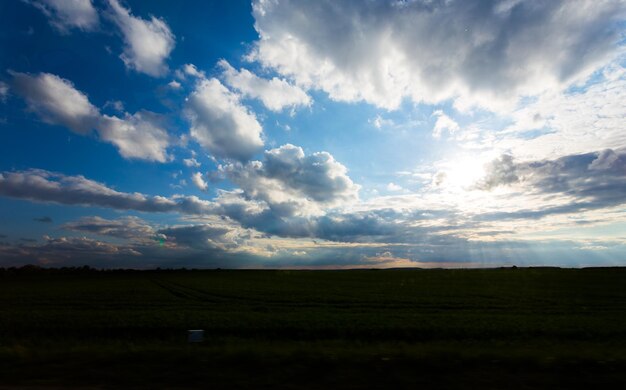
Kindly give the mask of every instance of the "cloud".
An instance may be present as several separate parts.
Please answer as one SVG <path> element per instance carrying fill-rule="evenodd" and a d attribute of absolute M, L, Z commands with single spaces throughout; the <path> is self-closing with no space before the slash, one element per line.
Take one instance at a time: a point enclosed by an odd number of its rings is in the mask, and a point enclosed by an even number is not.
<path fill-rule="evenodd" d="M 98 13 L 94 7 L 91 0 L 32 0 L 29 2 L 40 10 L 48 17 L 50 25 L 63 34 L 67 34 L 71 29 L 76 28 L 85 31 L 93 31 L 98 27 L 99 23 Z"/>
<path fill-rule="evenodd" d="M 389 182 L 386 187 L 387 191 L 396 192 L 404 190 L 404 188 L 392 182 Z"/>
<path fill-rule="evenodd" d="M 617 153 L 609 148 L 594 155 L 598 156 L 588 165 L 588 169 L 592 171 L 614 171 L 616 167 L 619 170 L 626 167 L 626 161 L 625 156 L 623 152 Z"/>
<path fill-rule="evenodd" d="M 204 201 L 192 196 L 188 197 L 180 196 L 169 198 L 158 196 L 149 196 L 139 193 L 132 193 L 120 192 L 110 188 L 103 184 L 86 178 L 82 176 L 69 176 L 43 170 L 29 170 L 16 172 L 0 172 L 0 195 L 33 201 L 50 202 L 69 205 L 95 206 L 123 210 L 133 210 L 147 212 L 176 212 L 184 214 L 200 215 L 209 213 L 215 208 L 210 202 Z"/>
<path fill-rule="evenodd" d="M 155 115 L 147 112 L 142 113 L 138 112 L 133 115 L 126 113 L 123 119 L 113 116 L 103 115 L 99 122 L 98 131 L 101 139 L 115 145 L 123 157 L 131 159 L 140 159 L 152 161 L 164 162 L 168 160 L 168 156 L 166 150 L 170 143 L 169 135 L 165 130 L 161 128 L 159 121 Z"/>
<path fill-rule="evenodd" d="M 372 124 L 376 129 L 397 128 L 398 126 L 393 119 L 384 118 L 380 115 L 375 115 L 377 116 L 371 119 L 368 119 L 368 123 Z"/>
<path fill-rule="evenodd" d="M 208 183 L 203 179 L 203 175 L 199 172 L 197 172 L 191 175 L 192 182 L 199 190 L 203 191 L 207 191 L 208 187 Z"/>
<path fill-rule="evenodd" d="M 564 94 L 548 93 L 512 112 L 509 119 L 513 122 L 494 138 L 493 129 L 484 129 L 484 141 L 478 147 L 491 147 L 502 152 L 513 153 L 516 157 L 526 160 L 552 159 L 561 156 L 585 153 L 595 150 L 622 148 L 626 147 L 626 134 L 623 130 L 623 119 L 626 115 L 626 68 L 617 65 L 608 67 L 589 85 L 574 89 Z"/>
<path fill-rule="evenodd" d="M 80 240 L 58 239 L 53 247 L 48 244 L 10 247 L 0 245 L 0 255 L 5 259 L 19 258 L 23 261 L 31 257 L 39 259 L 78 259 L 82 256 L 88 256 L 88 247 L 100 248 L 100 254 L 109 253 L 108 259 L 126 259 L 139 253 L 143 254 L 142 259 L 158 255 L 170 262 L 182 256 L 188 260 L 209 254 L 224 261 L 226 253 L 266 256 L 278 256 L 276 250 L 265 246 L 272 236 L 300 239 L 304 238 L 328 240 L 303 246 L 296 241 L 280 241 L 291 257 L 292 250 L 306 250 L 308 255 L 306 261 L 313 265 L 325 263 L 330 255 L 356 261 L 363 257 L 378 257 L 386 251 L 391 251 L 394 258 L 436 262 L 463 259 L 473 260 L 481 253 L 489 260 L 502 248 L 515 252 L 524 243 L 504 242 L 496 245 L 483 241 L 473 244 L 465 237 L 468 232 L 479 238 L 482 233 L 493 236 L 489 229 L 499 229 L 492 223 L 516 218 L 537 219 L 549 212 L 559 212 L 557 209 L 513 212 L 496 214 L 487 212 L 469 216 L 450 209 L 417 209 L 407 201 L 410 197 L 399 197 L 398 208 L 369 208 L 377 205 L 363 205 L 364 210 L 350 211 L 332 210 L 322 215 L 281 214 L 281 209 L 271 207 L 264 201 L 247 198 L 244 191 L 219 192 L 218 198 L 211 202 L 192 197 L 177 196 L 169 198 L 119 192 L 80 176 L 66 176 L 43 171 L 0 173 L 0 194 L 23 199 L 148 212 L 173 212 L 187 215 L 191 219 L 212 221 L 198 225 L 177 226 L 156 230 L 143 221 L 130 217 L 107 220 L 95 217 L 88 217 L 66 224 L 63 228 L 73 231 L 131 240 L 134 245 L 124 246 Z M 604 166 L 616 176 L 622 167 L 621 156 L 616 160 L 607 153 L 586 156 L 579 161 L 565 163 L 566 167 L 591 167 Z M 168 250 L 184 250 L 180 252 L 151 252 L 145 247 L 151 245 L 153 236 L 164 235 Z M 317 250 L 332 245 L 342 246 L 342 251 Z M 613 193 L 613 199 L 626 199 L 623 193 Z M 577 210 L 564 204 L 562 212 Z M 246 260 L 259 265 L 259 257 Z M 294 264 L 288 259 L 282 259 L 280 264 Z M 86 249 L 72 252 L 75 245 Z M 602 188 L 596 188 L 595 193 L 605 192 Z M 521 226 L 515 221 L 516 229 Z M 541 193 L 551 193 L 542 189 Z"/>
<path fill-rule="evenodd" d="M 12 264 L 27 264 L 33 262 L 46 265 L 56 264 L 65 266 L 78 263 L 80 265 L 84 265 L 87 260 L 92 265 L 99 261 L 109 261 L 113 259 L 118 258 L 128 261 L 131 258 L 141 257 L 141 253 L 129 246 L 123 245 L 118 245 L 82 237 L 63 237 L 55 238 L 44 236 L 45 241 L 41 244 L 15 245 L 0 244 L 0 258 L 3 265 Z"/>
<path fill-rule="evenodd" d="M 120 253 L 134 255 L 141 255 L 130 248 L 126 248 L 112 244 L 82 237 L 68 237 L 52 238 L 48 237 L 46 245 L 39 249 L 46 251 L 50 251 L 54 250 L 57 253 L 64 251 L 76 253 L 77 252 L 84 252 L 90 254 L 115 254 Z"/>
<path fill-rule="evenodd" d="M 528 227 L 536 230 L 536 222 L 532 226 L 519 223 L 521 219 L 535 221 L 549 215 L 577 214 L 623 204 L 626 197 L 626 157 L 623 152 L 609 150 L 547 161 L 516 162 L 513 158 L 503 157 L 491 163 L 496 168 L 488 168 L 491 180 L 485 180 L 492 191 L 504 186 L 515 186 L 514 193 L 504 193 L 509 205 L 500 203 L 502 199 L 492 198 L 478 209 L 456 210 L 453 205 L 443 203 L 437 208 L 427 208 L 432 198 L 424 195 L 386 197 L 364 204 L 355 205 L 358 188 L 329 155 L 305 155 L 299 147 L 286 146 L 267 151 L 262 161 L 253 161 L 246 164 L 234 163 L 222 168 L 222 173 L 243 189 L 230 191 L 218 190 L 218 197 L 211 201 L 202 200 L 192 196 L 163 197 L 121 192 L 80 176 L 69 176 L 36 170 L 0 173 L 0 195 L 29 200 L 147 212 L 167 212 L 183 214 L 199 220 L 209 217 L 234 224 L 227 229 L 234 229 L 240 224 L 242 228 L 280 237 L 321 239 L 345 243 L 411 245 L 438 253 L 447 252 L 445 258 L 467 255 L 468 237 L 483 242 L 499 235 L 510 236 L 513 228 L 511 220 L 515 220 L 514 230 L 519 231 Z M 74 228 L 79 231 L 103 232 L 106 227 L 113 229 L 112 223 L 74 224 L 92 227 Z M 473 202 L 474 196 L 468 191 L 465 201 Z M 521 210 L 520 205 L 535 207 Z"/>
<path fill-rule="evenodd" d="M 106 102 L 103 108 L 105 109 L 109 107 L 118 112 L 124 112 L 124 106 L 123 102 L 118 100 L 112 101 L 111 100 Z"/>
<path fill-rule="evenodd" d="M 492 109 L 513 104 L 519 96 L 535 95 L 550 89 L 560 89 L 574 81 L 586 78 L 595 70 L 609 61 L 620 38 L 620 21 L 626 13 L 626 5 L 622 1 L 576 2 L 568 1 L 530 2 L 511 0 L 494 1 L 402 2 L 335 2 L 330 0 L 314 2 L 256 0 L 253 4 L 255 27 L 260 37 L 248 58 L 294 80 L 298 86 L 323 90 L 335 101 L 363 101 L 389 109 L 397 108 L 404 97 L 416 102 L 436 103 L 456 98 L 457 107 L 464 108 L 477 104 Z"/>
<path fill-rule="evenodd" d="M 460 128 L 457 122 L 452 119 L 441 110 L 436 110 L 432 115 L 437 117 L 437 120 L 433 129 L 432 134 L 434 138 L 440 138 L 445 130 L 450 134 L 457 132 Z"/>
<path fill-rule="evenodd" d="M 231 251 L 239 249 L 245 242 L 247 235 L 241 236 L 239 230 L 222 226 L 214 226 L 207 223 L 202 225 L 191 225 L 175 226 L 159 230 L 159 233 L 164 235 L 175 244 L 181 246 L 198 249 L 217 249 L 227 251 Z"/>
<path fill-rule="evenodd" d="M 191 198 L 186 200 L 191 206 L 170 208 L 175 211 L 202 219 L 219 217 L 221 221 L 230 221 L 247 229 L 253 229 L 259 232 L 280 237 L 302 238 L 303 237 L 318 238 L 336 241 L 358 241 L 375 237 L 401 241 L 409 239 L 415 241 L 415 237 L 407 233 L 401 233 L 404 229 L 399 222 L 400 218 L 409 219 L 407 212 L 397 212 L 389 210 L 378 210 L 348 213 L 334 212 L 329 215 L 306 215 L 306 210 L 300 210 L 296 207 L 278 202 L 269 203 L 262 200 L 249 199 L 243 190 L 228 191 L 218 190 L 218 196 L 211 202 Z M 427 231 L 421 230 L 420 236 L 425 237 Z M 418 213 L 409 213 L 419 218 Z"/>
<path fill-rule="evenodd" d="M 102 264 L 106 267 L 117 266 L 147 267 L 173 263 L 182 259 L 180 266 L 189 266 L 191 260 L 199 266 L 210 266 L 217 261 L 220 266 L 232 266 L 245 261 L 252 256 L 267 256 L 267 250 L 251 241 L 261 235 L 240 227 L 219 217 L 203 216 L 201 224 L 191 225 L 179 225 L 157 228 L 136 216 L 126 216 L 113 219 L 107 219 L 97 216 L 87 216 L 60 226 L 66 231 L 117 239 L 116 242 L 105 242 L 86 237 L 63 237 L 56 239 L 44 236 L 44 243 L 36 245 L 36 240 L 29 240 L 27 244 L 12 245 L 0 242 L 0 256 L 3 260 L 14 259 L 50 264 L 64 264 L 74 261 L 89 261 L 89 264 Z M 120 238 L 127 243 L 116 243 Z M 237 257 L 230 256 L 237 252 Z"/>
<path fill-rule="evenodd" d="M 192 167 L 200 167 L 201 165 L 194 157 L 190 157 L 192 158 L 184 159 L 183 160 L 184 165 L 191 168 Z"/>
<path fill-rule="evenodd" d="M 5 102 L 9 92 L 9 88 L 7 84 L 1 81 L 0 82 L 0 102 Z"/>
<path fill-rule="evenodd" d="M 281 210 L 286 214 L 311 212 L 320 207 L 331 207 L 356 201 L 360 186 L 352 182 L 347 173 L 347 168 L 334 159 L 332 155 L 326 152 L 319 152 L 306 156 L 301 148 L 290 144 L 286 144 L 278 148 L 265 151 L 263 161 L 253 161 L 246 164 L 236 163 L 221 167 L 222 173 L 242 188 L 246 196 L 266 202 L 276 211 Z"/>
<path fill-rule="evenodd" d="M 39 170 L 16 172 L 1 172 L 0 177 L 0 195 L 28 200 L 146 212 L 166 212 L 183 214 L 188 219 L 206 222 L 198 225 L 172 226 L 158 230 L 136 217 L 123 217 L 111 220 L 98 217 L 86 217 L 64 224 L 63 229 L 81 233 L 132 240 L 132 245 L 113 245 L 91 240 L 62 239 L 29 248 L 22 247 L 0 248 L 0 254 L 6 259 L 17 258 L 61 261 L 80 260 L 80 256 L 89 256 L 89 247 L 94 247 L 94 262 L 106 255 L 107 261 L 120 260 L 143 254 L 140 258 L 159 263 L 154 256 L 171 261 L 178 258 L 195 259 L 213 256 L 224 264 L 226 254 L 237 254 L 245 258 L 237 260 L 259 262 L 259 257 L 292 256 L 292 252 L 304 250 L 295 242 L 283 241 L 269 237 L 311 238 L 363 245 L 385 245 L 390 242 L 432 246 L 457 245 L 464 239 L 441 237 L 445 227 L 429 226 L 418 226 L 420 221 L 449 216 L 451 212 L 394 210 L 385 209 L 351 212 L 345 212 L 335 209 L 320 215 L 306 215 L 284 203 L 284 199 L 274 199 L 264 179 L 273 180 L 296 200 L 308 197 L 307 203 L 323 207 L 354 201 L 358 188 L 346 175 L 340 164 L 323 153 L 306 156 L 298 147 L 286 146 L 265 152 L 267 156 L 254 172 L 258 176 L 263 176 L 250 190 L 218 191 L 218 197 L 210 202 L 187 196 L 163 197 L 121 192 L 80 176 L 70 176 Z M 163 252 L 157 253 L 146 247 L 153 246 L 152 238 L 163 234 L 166 244 Z M 307 255 L 316 256 L 318 244 L 308 244 Z M 284 249 L 275 249 L 269 240 L 278 240 Z"/>
<path fill-rule="evenodd" d="M 72 82 L 49 73 L 41 73 L 35 76 L 29 74 L 9 71 L 13 77 L 12 84 L 13 89 L 24 98 L 28 106 L 28 110 L 35 113 L 45 122 L 49 124 L 64 126 L 79 134 L 87 134 L 95 127 L 99 118 L 99 110 L 90 103 L 87 96 L 75 88 Z"/>
<path fill-rule="evenodd" d="M 213 79 L 202 79 L 197 82 L 195 89 L 187 99 L 186 114 L 191 124 L 190 133 L 191 137 L 216 157 L 240 160 L 246 160 L 252 157 L 263 146 L 262 129 L 254 114 L 241 104 L 238 97 L 221 84 L 220 80 Z"/>
<path fill-rule="evenodd" d="M 44 217 L 34 218 L 33 220 L 38 222 L 47 223 L 51 223 L 54 221 L 48 216 L 42 216 Z"/>
<path fill-rule="evenodd" d="M 536 195 L 545 195 L 548 201 L 554 201 L 556 195 L 563 199 L 559 204 L 550 203 L 537 209 L 490 213 L 480 217 L 486 219 L 525 218 L 534 219 L 553 214 L 563 214 L 612 207 L 626 203 L 626 152 L 622 150 L 614 151 L 609 149 L 605 151 L 566 156 L 553 160 L 545 160 L 516 163 L 511 156 L 502 156 L 488 165 L 487 174 L 478 184 L 478 188 L 488 190 L 501 186 L 515 185 L 517 190 Z"/>
<path fill-rule="evenodd" d="M 506 185 L 518 182 L 519 178 L 517 174 L 517 167 L 511 155 L 503 155 L 487 164 L 485 169 L 486 173 L 484 177 L 476 184 L 477 189 L 490 190 L 495 187 L 502 185 Z"/>
<path fill-rule="evenodd" d="M 177 80 L 172 80 L 167 84 L 171 89 L 175 89 L 176 90 L 181 88 L 182 87 L 180 83 L 181 82 L 175 81 Z"/>
<path fill-rule="evenodd" d="M 108 15 L 121 31 L 124 39 L 124 51 L 120 56 L 127 68 L 156 77 L 165 75 L 169 70 L 165 62 L 175 46 L 175 37 L 166 22 L 162 19 L 152 16 L 150 20 L 145 20 L 134 16 L 116 0 L 109 0 L 109 10 Z"/>
<path fill-rule="evenodd" d="M 122 217 L 112 220 L 105 219 L 97 216 L 88 216 L 62 225 L 62 229 L 84 233 L 95 234 L 102 236 L 108 236 L 118 238 L 138 240 L 151 240 L 156 234 L 153 228 L 140 218 L 130 216 Z"/>
<path fill-rule="evenodd" d="M 183 75 L 188 75 L 194 77 L 203 79 L 207 77 L 206 76 L 204 72 L 197 69 L 197 67 L 193 64 L 184 64 L 182 68 Z"/>
<path fill-rule="evenodd" d="M 245 69 L 236 70 L 225 60 L 221 60 L 217 63 L 222 69 L 222 76 L 228 86 L 240 92 L 243 96 L 261 100 L 265 107 L 272 111 L 278 112 L 282 110 L 286 107 L 307 106 L 311 105 L 311 98 L 300 88 L 287 82 L 286 80 L 275 77 L 269 80 L 259 77 L 253 73 Z"/>
<path fill-rule="evenodd" d="M 26 200 L 156 213 L 176 213 L 197 218 L 218 218 L 270 235 L 281 237 L 323 239 L 337 242 L 370 243 L 389 243 L 419 245 L 438 250 L 447 246 L 461 250 L 469 235 L 475 239 L 494 237 L 493 232 L 507 233 L 513 227 L 505 221 L 524 219 L 536 220 L 549 215 L 571 214 L 621 205 L 626 198 L 624 170 L 626 158 L 622 152 L 606 151 L 551 161 L 513 163 L 518 182 L 500 174 L 494 176 L 524 192 L 520 195 L 506 194 L 514 208 L 504 208 L 494 199 L 477 211 L 463 212 L 443 203 L 438 209 L 418 208 L 432 200 L 422 194 L 410 196 L 386 197 L 379 202 L 359 206 L 357 210 L 327 209 L 331 207 L 354 204 L 357 189 L 349 178 L 324 174 L 336 170 L 331 161 L 320 164 L 288 146 L 282 150 L 268 151 L 269 157 L 262 162 L 251 162 L 238 168 L 246 170 L 232 182 L 240 183 L 243 190 L 226 191 L 218 190 L 218 197 L 209 202 L 193 196 L 164 197 L 121 192 L 80 176 L 70 176 L 39 170 L 0 173 L 0 195 Z M 121 224 L 90 220 L 70 224 L 74 230 L 100 234 L 109 229 L 109 235 L 125 233 L 114 233 Z M 503 185 L 494 178 L 490 183 L 493 189 Z M 520 204 L 537 206 L 531 209 L 519 209 Z M 508 159 L 503 159 L 505 167 L 500 170 L 508 171 Z M 525 226 L 516 221 L 515 229 L 520 230 Z M 269 168 L 276 163 L 285 166 Z M 126 221 L 125 225 L 132 226 L 132 222 Z M 280 160 L 267 163 L 273 158 Z"/>
<path fill-rule="evenodd" d="M 29 110 L 37 114 L 44 122 L 54 125 L 62 125 L 81 135 L 87 135 L 92 129 L 96 129 L 100 139 L 116 146 L 123 157 L 153 161 L 164 162 L 168 159 L 166 150 L 170 143 L 169 134 L 163 129 L 157 116 L 148 112 L 139 112 L 132 115 L 125 113 L 124 118 L 99 114 L 99 110 L 90 103 L 87 96 L 76 88 L 70 81 L 48 73 L 33 75 L 10 71 L 13 78 L 13 86 L 17 93 L 25 99 Z M 112 105 L 117 108 L 123 108 L 120 102 L 116 102 Z"/>

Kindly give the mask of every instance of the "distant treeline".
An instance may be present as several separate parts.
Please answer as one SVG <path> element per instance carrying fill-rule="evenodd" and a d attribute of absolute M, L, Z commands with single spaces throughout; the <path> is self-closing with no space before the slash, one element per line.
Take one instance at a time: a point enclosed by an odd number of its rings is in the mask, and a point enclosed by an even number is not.
<path fill-rule="evenodd" d="M 120 268 L 116 269 L 100 269 L 92 267 L 88 265 L 67 267 L 44 267 L 30 264 L 19 267 L 7 267 L 9 268 L 0 267 L 0 276 L 9 275 L 36 274 L 85 274 L 104 273 L 109 274 L 149 272 L 151 273 L 160 272 L 166 273 L 179 272 L 204 271 L 210 271 L 221 270 L 220 268 L 214 269 L 178 268 L 160 268 L 140 270 L 141 269 L 124 269 Z"/>
<path fill-rule="evenodd" d="M 100 269 L 92 267 L 88 265 L 67 267 L 43 267 L 36 265 L 29 264 L 19 267 L 0 267 L 0 276 L 40 274 L 113 274 L 136 273 L 174 273 L 197 272 L 234 271 L 246 271 L 244 270 L 215 268 L 214 269 L 202 268 L 203 269 L 182 267 L 180 268 L 163 268 L 159 267 L 152 269 L 126 269 L 122 268 L 110 269 Z M 444 271 L 447 269 L 441 268 L 392 268 L 386 269 L 373 268 L 369 269 L 353 269 L 361 271 L 389 271 L 398 270 L 433 271 L 437 270 Z M 535 266 L 531 267 L 519 267 L 520 269 L 564 269 L 560 267 L 543 266 Z M 614 266 L 612 267 L 585 267 L 579 269 L 624 269 L 626 267 Z M 507 267 L 495 267 L 489 269 L 498 270 L 516 270 L 518 267 L 514 265 Z M 263 269 L 257 269 L 253 271 L 275 272 L 281 270 Z M 451 271 L 456 271 L 471 270 L 473 269 L 448 269 Z M 350 271 L 350 269 L 342 269 L 336 271 Z M 301 270 L 304 272 L 309 272 L 314 270 Z M 326 272 L 333 270 L 324 270 Z M 485 270 L 490 268 L 482 268 Z"/>

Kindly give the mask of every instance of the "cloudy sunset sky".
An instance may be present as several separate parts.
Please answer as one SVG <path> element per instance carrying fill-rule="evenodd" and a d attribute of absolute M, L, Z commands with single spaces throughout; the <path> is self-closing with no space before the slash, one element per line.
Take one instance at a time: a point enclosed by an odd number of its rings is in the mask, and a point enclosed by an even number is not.
<path fill-rule="evenodd" d="M 482 267 L 517 265 L 584 266 L 626 265 L 626 0 L 540 0 L 290 1 L 282 0 L 234 1 L 9 0 L 0 2 L 0 267 L 37 263 L 44 266 L 261 268 Z"/>

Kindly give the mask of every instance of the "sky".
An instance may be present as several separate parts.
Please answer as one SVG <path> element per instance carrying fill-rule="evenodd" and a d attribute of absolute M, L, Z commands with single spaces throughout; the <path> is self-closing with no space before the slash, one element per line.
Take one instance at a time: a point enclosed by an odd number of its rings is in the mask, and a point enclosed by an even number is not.
<path fill-rule="evenodd" d="M 247 1 L 11 0 L 0 2 L 0 268 L 32 264 L 51 267 L 91 265 L 100 268 L 339 268 L 553 266 L 626 266 L 626 0 L 477 0 L 317 1 L 263 0 Z"/>

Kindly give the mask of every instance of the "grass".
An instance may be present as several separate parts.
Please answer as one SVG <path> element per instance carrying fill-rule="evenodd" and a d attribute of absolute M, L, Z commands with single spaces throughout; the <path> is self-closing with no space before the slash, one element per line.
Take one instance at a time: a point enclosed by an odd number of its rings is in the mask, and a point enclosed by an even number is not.
<path fill-rule="evenodd" d="M 583 385 L 613 387 L 626 384 L 626 268 L 580 269 L 533 268 L 476 270 L 217 271 L 67 272 L 0 272 L 0 386 L 194 387 L 227 387 L 316 388 L 411 387 L 446 388 L 476 386 L 483 388 L 571 388 Z M 195 345 L 186 344 L 186 329 L 205 329 L 207 342 Z"/>

